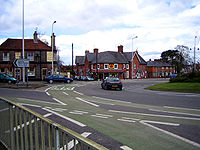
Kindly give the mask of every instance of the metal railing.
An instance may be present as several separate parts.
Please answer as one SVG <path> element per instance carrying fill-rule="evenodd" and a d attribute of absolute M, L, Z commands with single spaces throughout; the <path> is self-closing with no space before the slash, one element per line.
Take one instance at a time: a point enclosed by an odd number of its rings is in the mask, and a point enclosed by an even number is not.
<path fill-rule="evenodd" d="M 81 135 L 75 132 L 56 123 L 49 119 L 45 118 L 41 115 L 25 107 L 10 101 L 0 98 L 0 142 L 9 150 L 69 150 L 67 149 L 82 150 L 88 149 L 95 150 L 107 150 L 107 148 L 81 136 Z"/>

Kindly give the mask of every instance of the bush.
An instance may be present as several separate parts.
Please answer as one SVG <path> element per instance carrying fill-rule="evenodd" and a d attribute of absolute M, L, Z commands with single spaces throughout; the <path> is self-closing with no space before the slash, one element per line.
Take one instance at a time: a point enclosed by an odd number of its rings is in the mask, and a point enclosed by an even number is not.
<path fill-rule="evenodd" d="M 191 72 L 193 73 L 184 74 L 180 74 L 174 78 L 172 78 L 171 77 L 170 82 L 200 82 L 200 72 Z"/>

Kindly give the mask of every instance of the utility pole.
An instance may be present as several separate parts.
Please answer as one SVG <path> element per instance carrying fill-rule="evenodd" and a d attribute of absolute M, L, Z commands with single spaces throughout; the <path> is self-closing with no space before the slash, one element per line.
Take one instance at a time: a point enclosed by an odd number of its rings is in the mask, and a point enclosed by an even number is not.
<path fill-rule="evenodd" d="M 22 59 L 24 59 L 24 0 L 22 2 Z M 23 86 L 25 82 L 25 67 L 23 67 L 22 70 L 22 74 Z"/>
<path fill-rule="evenodd" d="M 74 77 L 74 74 L 73 71 L 74 73 L 73 68 L 73 64 L 74 66 L 73 61 L 73 42 L 72 45 L 72 74 Z"/>

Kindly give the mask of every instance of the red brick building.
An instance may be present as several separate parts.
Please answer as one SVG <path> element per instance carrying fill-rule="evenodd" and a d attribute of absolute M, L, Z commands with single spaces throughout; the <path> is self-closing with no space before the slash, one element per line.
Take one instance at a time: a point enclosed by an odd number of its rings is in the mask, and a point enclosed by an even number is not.
<path fill-rule="evenodd" d="M 48 46 L 48 45 L 37 38 L 37 34 L 35 31 L 33 39 L 25 39 L 24 42 L 24 53 L 25 51 L 24 57 L 26 58 L 30 61 L 28 70 L 29 69 L 30 70 L 29 75 L 29 79 L 36 80 L 43 80 L 45 76 L 46 76 L 51 73 L 52 63 L 52 47 Z M 22 39 L 12 39 L 8 38 L 7 40 L 0 45 L 0 72 L 9 74 L 11 76 L 17 77 L 18 73 L 18 77 L 21 81 L 22 75 L 22 68 L 16 68 L 13 64 L 14 60 L 17 59 L 22 58 Z M 57 69 L 57 51 L 55 46 L 54 48 L 54 70 L 56 73 Z M 55 44 L 55 37 L 54 35 L 54 41 L 53 41 Z"/>
<path fill-rule="evenodd" d="M 120 45 L 117 52 L 112 51 L 98 52 L 98 49 L 94 49 L 94 53 L 90 53 L 87 49 L 85 52 L 85 56 L 76 56 L 76 61 L 75 59 L 76 67 L 76 74 L 79 76 L 91 76 L 95 78 L 98 77 L 98 78 L 103 79 L 106 77 L 111 76 L 115 76 L 121 78 L 125 78 L 129 79 L 134 78 L 146 78 L 147 76 L 147 64 L 145 60 L 139 55 L 137 51 L 133 52 L 123 52 L 123 47 L 124 46 Z"/>
<path fill-rule="evenodd" d="M 168 63 L 164 62 L 162 62 L 161 60 L 157 60 L 151 61 L 150 59 L 147 63 L 147 65 L 148 77 L 153 78 L 164 77 L 168 77 L 173 74 L 175 73 L 175 67 Z"/>

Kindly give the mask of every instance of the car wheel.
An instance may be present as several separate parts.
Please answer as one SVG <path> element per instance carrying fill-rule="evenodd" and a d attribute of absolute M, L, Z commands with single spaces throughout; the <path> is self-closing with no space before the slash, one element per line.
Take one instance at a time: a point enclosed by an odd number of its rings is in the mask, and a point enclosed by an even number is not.
<path fill-rule="evenodd" d="M 49 80 L 49 83 L 52 84 L 53 82 L 53 80 Z"/>
<path fill-rule="evenodd" d="M 122 89 L 122 87 L 118 89 L 121 91 Z"/>
<path fill-rule="evenodd" d="M 12 83 L 11 82 L 11 80 L 8 80 L 8 84 Z"/>
<path fill-rule="evenodd" d="M 70 80 L 65 81 L 69 84 L 70 82 Z"/>
<path fill-rule="evenodd" d="M 107 90 L 109 88 L 106 86 L 105 85 L 104 90 Z"/>

